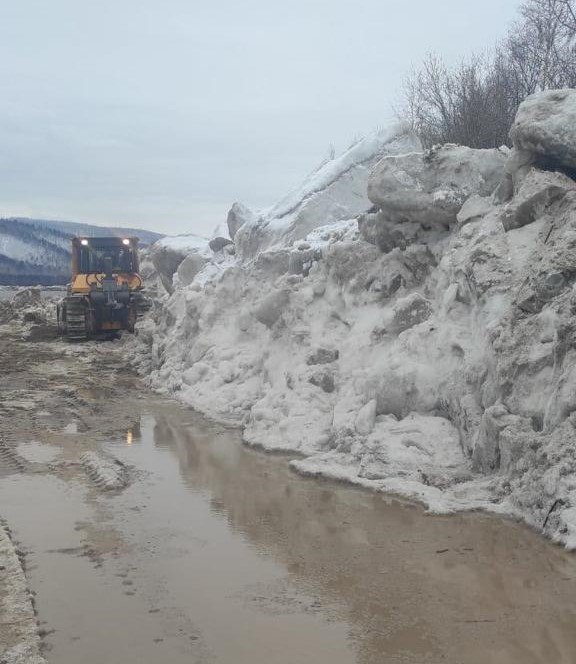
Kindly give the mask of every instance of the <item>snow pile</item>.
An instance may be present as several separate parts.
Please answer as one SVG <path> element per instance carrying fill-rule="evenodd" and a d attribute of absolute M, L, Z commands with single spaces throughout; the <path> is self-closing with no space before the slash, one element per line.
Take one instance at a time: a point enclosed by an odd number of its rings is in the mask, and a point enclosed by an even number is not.
<path fill-rule="evenodd" d="M 576 95 L 574 90 L 551 90 L 546 92 L 533 95 L 523 103 L 518 113 L 511 131 L 511 135 L 516 149 L 533 156 L 533 161 L 537 163 L 541 160 L 556 167 L 576 169 Z"/>
<path fill-rule="evenodd" d="M 270 208 L 256 213 L 238 203 L 233 206 L 228 218 L 229 231 L 236 244 L 239 255 L 245 259 L 254 257 L 259 253 L 303 239 L 316 228 L 355 217 L 371 206 L 367 196 L 367 185 L 369 174 L 378 161 L 386 154 L 398 154 L 421 149 L 420 141 L 403 126 L 394 126 L 358 141 L 340 156 L 326 161 L 318 169 L 308 176 L 301 186 Z"/>
<path fill-rule="evenodd" d="M 154 267 L 157 276 L 167 292 L 172 294 L 174 287 L 174 277 L 181 266 L 182 268 L 179 275 L 180 281 L 176 285 L 188 285 L 208 261 L 211 255 L 208 239 L 193 234 L 185 235 L 164 238 L 154 244 L 148 252 L 147 257 Z M 185 260 L 186 264 L 182 265 Z"/>
<path fill-rule="evenodd" d="M 56 307 L 53 301 L 43 296 L 41 289 L 37 287 L 18 288 L 10 299 L 0 300 L 0 324 L 14 324 L 24 336 L 30 338 L 30 335 L 53 337 L 56 332 Z"/>
<path fill-rule="evenodd" d="M 267 449 L 298 451 L 305 457 L 292 462 L 299 472 L 333 477 L 419 499 L 436 512 L 480 508 L 516 515 L 568 547 L 576 547 L 576 245 L 576 184 L 564 173 L 546 171 L 531 152 L 518 159 L 519 150 L 475 151 L 453 145 L 429 152 L 390 156 L 373 165 L 369 188 L 376 210 L 365 200 L 357 218 L 319 217 L 303 237 L 293 238 L 294 225 L 270 218 L 266 226 L 237 207 L 231 216 L 245 218 L 234 238 L 251 233 L 254 244 L 239 256 L 216 254 L 188 285 L 177 287 L 142 327 L 133 350 L 135 360 L 154 388 L 176 396 L 217 420 L 243 425 L 246 443 Z M 529 101 L 535 120 L 540 117 L 536 98 Z M 290 210 L 292 206 L 284 202 L 274 209 Z M 565 172 L 569 163 L 557 163 Z"/>
<path fill-rule="evenodd" d="M 382 212 L 388 222 L 397 223 L 418 223 L 424 226 L 447 226 L 456 221 L 456 216 L 465 201 L 473 194 L 484 196 L 491 195 L 500 182 L 508 150 L 474 150 L 464 146 L 447 145 L 432 149 L 423 157 L 422 153 L 384 158 L 376 165 L 368 181 L 368 197 Z"/>

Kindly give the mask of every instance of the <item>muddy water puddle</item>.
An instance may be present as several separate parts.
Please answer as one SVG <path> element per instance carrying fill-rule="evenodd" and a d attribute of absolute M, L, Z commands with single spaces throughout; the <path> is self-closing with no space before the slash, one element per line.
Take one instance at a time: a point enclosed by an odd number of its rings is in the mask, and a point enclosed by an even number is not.
<path fill-rule="evenodd" d="M 43 463 L 49 463 L 55 460 L 58 455 L 58 451 L 55 447 L 41 443 L 37 441 L 29 441 L 31 442 L 21 443 L 17 448 L 17 454 L 28 462 Z"/>
<path fill-rule="evenodd" d="M 484 515 L 430 517 L 420 508 L 349 487 L 300 478 L 289 471 L 286 458 L 266 455 L 241 447 L 237 434 L 207 423 L 182 408 L 152 401 L 133 407 L 143 412 L 138 425 L 104 448 L 134 468 L 132 484 L 120 494 L 101 494 L 79 480 L 67 482 L 48 476 L 13 475 L 0 481 L 1 508 L 28 553 L 29 576 L 46 637 L 49 664 L 205 663 L 246 664 L 452 663 L 457 664 L 572 664 L 576 659 L 576 556 L 563 552 L 523 527 Z"/>

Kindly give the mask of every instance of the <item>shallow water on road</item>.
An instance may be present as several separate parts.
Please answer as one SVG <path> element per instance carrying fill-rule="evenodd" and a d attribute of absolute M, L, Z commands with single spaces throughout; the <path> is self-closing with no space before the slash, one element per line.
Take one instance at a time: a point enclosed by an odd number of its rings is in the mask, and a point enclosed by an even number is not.
<path fill-rule="evenodd" d="M 457 664 L 572 664 L 576 659 L 576 556 L 562 551 L 521 526 L 487 516 L 430 517 L 418 507 L 335 483 L 299 478 L 288 469 L 286 457 L 270 456 L 240 446 L 238 434 L 208 423 L 180 407 L 151 400 L 133 406 L 142 411 L 139 425 L 105 448 L 136 469 L 133 483 L 123 493 L 103 495 L 78 484 L 47 477 L 13 476 L 0 482 L 0 505 L 24 546 L 31 550 L 29 574 L 41 619 L 49 632 L 47 658 L 51 664 L 204 663 L 233 664 L 358 664 L 446 662 Z"/>

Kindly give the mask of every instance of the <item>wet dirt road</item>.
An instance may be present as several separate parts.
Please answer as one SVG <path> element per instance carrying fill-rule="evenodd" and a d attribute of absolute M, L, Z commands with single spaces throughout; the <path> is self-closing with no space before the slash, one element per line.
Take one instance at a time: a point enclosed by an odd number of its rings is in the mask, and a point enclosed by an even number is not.
<path fill-rule="evenodd" d="M 46 659 L 51 664 L 201 663 L 236 664 L 444 663 L 465 664 L 572 664 L 576 659 L 576 558 L 518 525 L 482 515 L 431 518 L 419 507 L 345 486 L 297 477 L 288 469 L 286 457 L 265 455 L 241 446 L 238 433 L 207 422 L 182 407 L 147 393 L 123 362 L 119 344 L 88 344 L 70 349 L 59 342 L 27 344 L 7 335 L 0 345 L 0 361 L 5 370 L 0 379 L 0 436 L 11 451 L 0 458 L 0 511 L 26 555 L 26 574 L 35 597 Z M 122 487 L 109 490 L 78 461 L 85 451 L 124 462 L 128 475 Z"/>

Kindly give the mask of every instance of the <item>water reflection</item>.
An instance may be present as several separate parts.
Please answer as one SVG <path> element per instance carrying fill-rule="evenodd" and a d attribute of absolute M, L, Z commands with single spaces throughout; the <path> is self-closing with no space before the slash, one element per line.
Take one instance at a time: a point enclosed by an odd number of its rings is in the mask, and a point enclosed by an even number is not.
<path fill-rule="evenodd" d="M 208 493 L 212 512 L 226 517 L 229 527 L 286 568 L 292 580 L 307 592 L 321 595 L 326 606 L 336 606 L 350 625 L 359 663 L 442 661 L 446 662 L 526 664 L 572 662 L 576 647 L 576 618 L 574 612 L 576 560 L 523 528 L 485 516 L 429 517 L 420 509 L 384 497 L 320 481 L 303 480 L 289 471 L 286 460 L 249 450 L 240 445 L 236 434 L 206 423 L 183 423 L 181 417 L 168 409 L 145 421 L 143 436 L 151 435 L 156 448 L 170 449 L 177 457 L 183 482 L 191 491 Z"/>
<path fill-rule="evenodd" d="M 140 442 L 142 438 L 141 427 L 141 422 L 140 417 L 137 417 L 131 424 L 129 429 L 126 431 L 125 440 L 127 446 L 131 446 L 134 442 Z"/>

